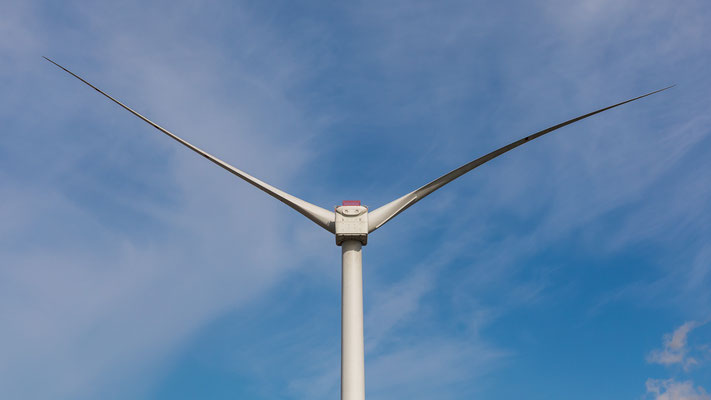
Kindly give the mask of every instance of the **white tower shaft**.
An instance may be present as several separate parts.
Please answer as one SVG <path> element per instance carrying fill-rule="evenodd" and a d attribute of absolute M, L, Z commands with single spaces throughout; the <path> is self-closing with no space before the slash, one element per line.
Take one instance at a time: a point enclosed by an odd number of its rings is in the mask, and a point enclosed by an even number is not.
<path fill-rule="evenodd" d="M 342 243 L 342 304 L 341 391 L 341 400 L 365 400 L 364 356 L 363 313 L 363 291 L 361 242 L 357 240 L 347 240 Z"/>

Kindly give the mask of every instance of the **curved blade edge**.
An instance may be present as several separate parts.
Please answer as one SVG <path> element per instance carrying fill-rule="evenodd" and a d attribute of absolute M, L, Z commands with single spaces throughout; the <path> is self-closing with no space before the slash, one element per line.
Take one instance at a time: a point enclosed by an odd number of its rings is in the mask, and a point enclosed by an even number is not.
<path fill-rule="evenodd" d="M 574 118 L 537 132 L 511 143 L 463 165 L 443 175 L 429 183 L 369 213 L 369 232 L 376 230 L 399 214 L 436 190 L 451 182 L 457 178 L 485 163 L 511 150 L 546 134 L 586 118 L 622 105 L 666 90 L 675 86 L 675 84 L 667 87 L 591 112 Z"/>
<path fill-rule="evenodd" d="M 250 175 L 191 144 L 132 109 L 61 65 L 50 59 L 42 56 L 48 61 L 73 76 L 142 120 L 168 136 L 214 163 L 233 174 L 256 187 L 292 208 L 331 233 L 335 233 L 335 216 L 334 212 L 324 209 L 280 190 Z"/>

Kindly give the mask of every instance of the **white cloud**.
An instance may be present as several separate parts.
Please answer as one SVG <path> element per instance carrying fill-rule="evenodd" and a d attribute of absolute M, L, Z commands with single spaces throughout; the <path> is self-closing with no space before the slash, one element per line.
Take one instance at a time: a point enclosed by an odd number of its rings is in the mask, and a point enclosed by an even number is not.
<path fill-rule="evenodd" d="M 688 321 L 676 329 L 673 333 L 664 335 L 663 342 L 663 348 L 651 351 L 647 358 L 647 362 L 652 363 L 661 364 L 667 366 L 676 364 L 680 364 L 684 369 L 688 369 L 698 363 L 697 359 L 689 355 L 690 350 L 687 345 L 688 341 L 688 334 L 694 329 L 702 325 L 695 321 Z"/>
<path fill-rule="evenodd" d="M 654 379 L 648 379 L 646 383 L 646 387 L 648 395 L 655 400 L 711 400 L 711 397 L 702 386 L 698 386 L 695 387 L 692 381 L 687 381 L 679 382 L 673 379 L 660 380 Z"/>
<path fill-rule="evenodd" d="M 647 362 L 659 364 L 666 366 L 681 365 L 685 371 L 700 362 L 690 355 L 691 349 L 697 349 L 704 353 L 706 345 L 693 347 L 689 345 L 689 334 L 695 329 L 705 324 L 695 321 L 687 321 L 669 334 L 665 334 L 663 340 L 663 348 L 653 350 L 647 357 Z M 646 383 L 647 394 L 656 400 L 711 400 L 710 396 L 703 387 L 694 385 L 691 380 L 679 382 L 674 379 L 653 379 L 649 378 Z"/>

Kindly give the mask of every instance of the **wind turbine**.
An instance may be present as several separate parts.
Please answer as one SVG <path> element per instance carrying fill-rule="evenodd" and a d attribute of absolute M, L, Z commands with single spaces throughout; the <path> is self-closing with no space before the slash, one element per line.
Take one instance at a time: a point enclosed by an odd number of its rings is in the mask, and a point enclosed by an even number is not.
<path fill-rule="evenodd" d="M 370 212 L 358 201 L 345 201 L 332 212 L 291 195 L 256 178 L 189 143 L 135 111 L 61 65 L 48 58 L 43 58 L 65 71 L 155 128 L 214 163 L 280 201 L 306 217 L 335 236 L 336 245 L 342 247 L 342 320 L 341 343 L 341 400 L 363 400 L 365 395 L 363 317 L 362 264 L 362 246 L 367 244 L 368 235 L 402 212 L 433 192 L 479 166 L 521 145 L 565 126 L 605 111 L 668 89 L 675 85 L 670 86 L 582 115 L 532 134 L 467 163 L 445 174 L 425 185 Z"/>

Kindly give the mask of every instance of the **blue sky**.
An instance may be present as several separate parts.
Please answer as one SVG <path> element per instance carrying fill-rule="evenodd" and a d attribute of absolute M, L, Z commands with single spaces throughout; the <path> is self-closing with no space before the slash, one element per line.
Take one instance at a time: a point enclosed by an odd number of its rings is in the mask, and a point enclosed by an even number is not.
<path fill-rule="evenodd" d="M 525 135 L 586 112 L 672 84 L 673 89 L 567 127 L 492 161 L 425 199 L 370 236 L 364 251 L 366 390 L 368 399 L 614 399 L 711 400 L 711 153 L 710 4 L 705 1 L 554 1 L 530 2 L 190 2 L 0 2 L 0 127 L 0 399 L 333 399 L 339 396 L 340 316 L 340 251 L 328 233 L 274 200 L 166 138 L 41 58 L 51 57 L 179 135 L 232 164 L 303 199 L 328 208 L 345 199 L 359 199 L 373 209 L 462 164 Z"/>

